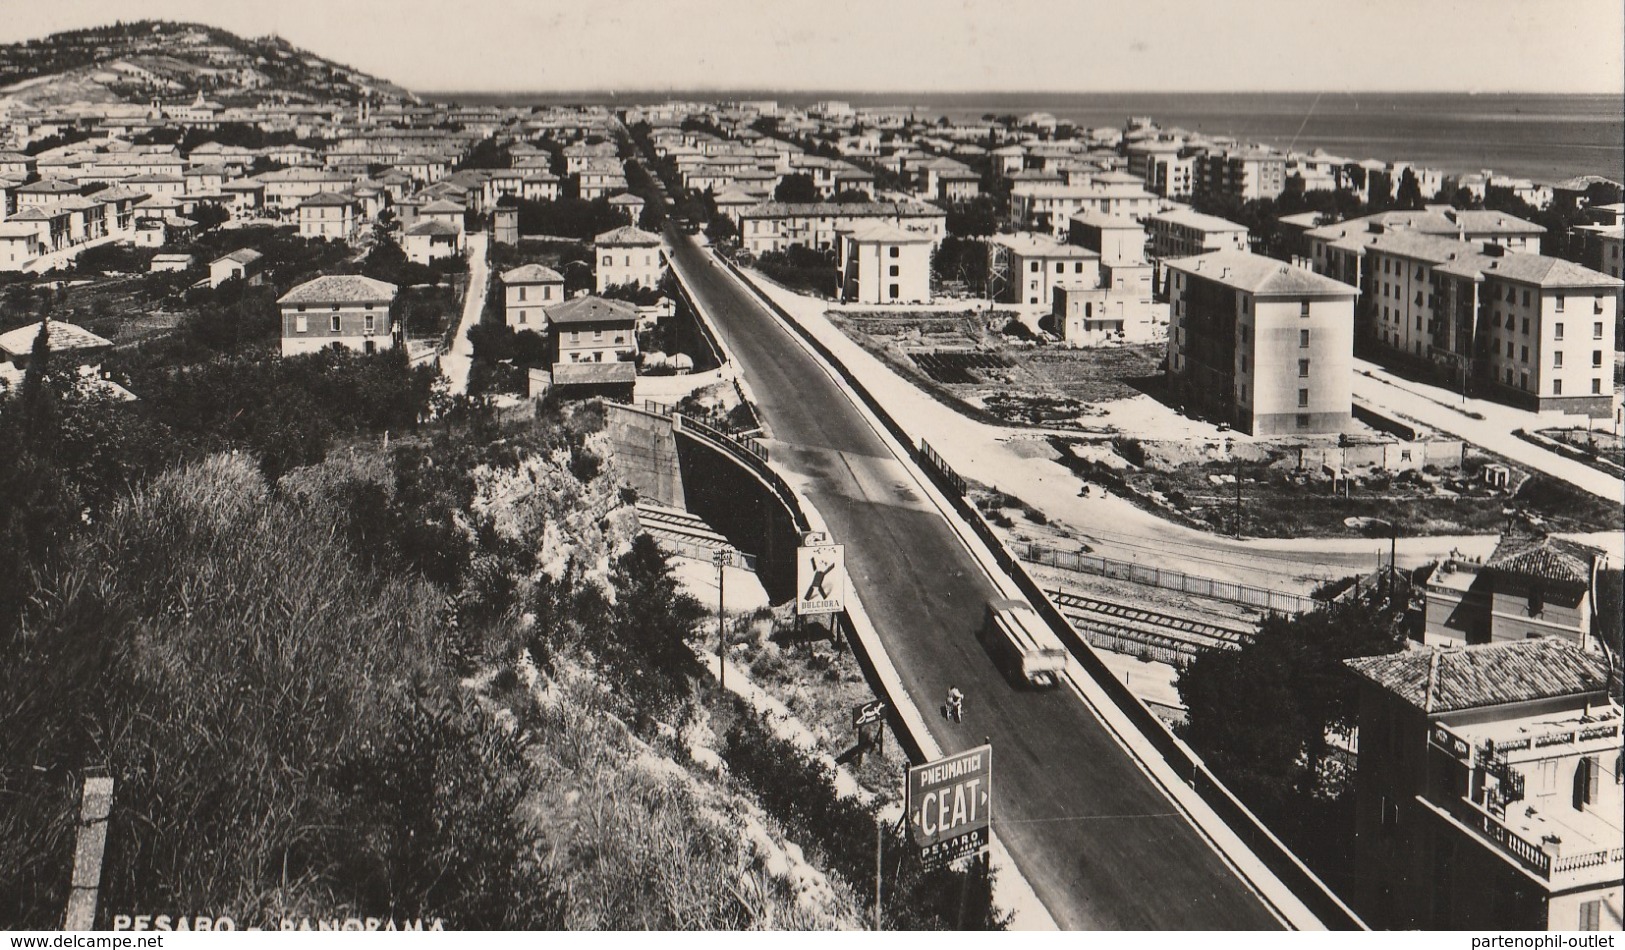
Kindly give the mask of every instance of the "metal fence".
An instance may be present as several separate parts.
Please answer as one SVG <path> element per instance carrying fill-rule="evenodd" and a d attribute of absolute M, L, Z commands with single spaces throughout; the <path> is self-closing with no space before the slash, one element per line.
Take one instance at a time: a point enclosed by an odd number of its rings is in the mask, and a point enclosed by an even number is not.
<path fill-rule="evenodd" d="M 1127 581 L 1250 606 L 1270 612 L 1296 615 L 1314 610 L 1317 604 L 1311 597 L 1190 574 L 1181 571 L 1078 552 L 1063 551 L 1033 542 L 1013 544 L 1017 557 L 1027 562 L 1069 571 Z"/>

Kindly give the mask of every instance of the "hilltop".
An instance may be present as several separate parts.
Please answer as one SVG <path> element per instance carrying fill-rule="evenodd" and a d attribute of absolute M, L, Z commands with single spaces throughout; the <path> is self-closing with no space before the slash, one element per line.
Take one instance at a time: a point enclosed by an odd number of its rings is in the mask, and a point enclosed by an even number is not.
<path fill-rule="evenodd" d="M 34 106 L 56 106 L 74 104 L 147 103 L 157 97 L 170 100 L 202 94 L 226 106 L 275 101 L 312 102 L 416 99 L 412 94 L 388 82 L 296 47 L 276 35 L 247 39 L 213 26 L 163 21 L 140 21 L 53 34 L 44 38 L 0 46 L 0 102 L 10 100 Z"/>

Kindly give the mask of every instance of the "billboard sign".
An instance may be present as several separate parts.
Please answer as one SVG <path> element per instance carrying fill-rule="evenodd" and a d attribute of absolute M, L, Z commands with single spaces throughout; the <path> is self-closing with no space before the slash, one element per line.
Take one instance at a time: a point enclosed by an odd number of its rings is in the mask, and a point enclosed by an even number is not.
<path fill-rule="evenodd" d="M 919 847 L 922 860 L 928 868 L 940 867 L 959 859 L 982 853 L 988 848 L 991 813 L 991 745 L 982 746 L 929 763 L 909 768 L 906 796 L 906 814 L 914 844 Z"/>
<path fill-rule="evenodd" d="M 797 614 L 801 616 L 839 613 L 844 610 L 845 590 L 844 545 L 824 543 L 799 547 L 797 554 Z"/>
<path fill-rule="evenodd" d="M 867 724 L 881 721 L 887 708 L 886 702 L 878 700 L 873 700 L 855 707 L 853 711 L 853 727 L 860 727 Z"/>

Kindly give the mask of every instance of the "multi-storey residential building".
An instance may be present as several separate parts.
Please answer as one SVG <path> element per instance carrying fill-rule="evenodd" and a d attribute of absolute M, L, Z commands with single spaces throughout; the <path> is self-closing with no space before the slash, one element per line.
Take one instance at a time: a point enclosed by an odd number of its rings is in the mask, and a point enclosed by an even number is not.
<path fill-rule="evenodd" d="M 1165 140 L 1145 140 L 1127 145 L 1128 171 L 1142 180 L 1147 190 L 1164 198 L 1188 200 L 1193 193 L 1197 158 L 1188 153 L 1182 142 Z"/>
<path fill-rule="evenodd" d="M 930 284 L 932 239 L 927 235 L 882 223 L 873 223 L 839 233 L 837 263 L 839 300 L 877 304 L 930 302 L 931 297 Z"/>
<path fill-rule="evenodd" d="M 741 248 L 752 254 L 783 250 L 797 245 L 817 250 L 834 250 L 838 232 L 873 223 L 883 223 L 929 236 L 935 246 L 946 235 L 946 212 L 933 205 L 910 202 L 837 203 L 833 202 L 803 203 L 767 202 L 739 211 Z"/>
<path fill-rule="evenodd" d="M 1028 235 L 995 235 L 988 240 L 992 263 L 990 279 L 994 296 L 1001 301 L 1030 304 L 1048 304 L 1053 301 L 1056 287 L 1094 288 L 1100 284 L 1100 255 L 1081 246 L 1056 242 L 1044 237 Z"/>
<path fill-rule="evenodd" d="M 1197 257 L 1164 261 L 1169 277 L 1170 318 L 1166 370 L 1171 388 L 1187 405 L 1254 435 L 1340 433 L 1350 426 L 1352 407 L 1353 312 L 1359 289 L 1267 257 L 1226 249 Z"/>
<path fill-rule="evenodd" d="M 367 353 L 394 347 L 396 343 L 391 308 L 397 292 L 396 285 L 357 275 L 328 275 L 298 285 L 277 301 L 282 315 L 281 353 L 285 356 L 314 352 L 330 345 Z"/>
<path fill-rule="evenodd" d="M 355 202 L 349 195 L 331 192 L 322 192 L 305 199 L 298 205 L 297 212 L 298 229 L 301 237 L 347 241 L 355 235 L 357 218 Z"/>
<path fill-rule="evenodd" d="M 1260 149 L 1215 149 L 1196 157 L 1192 193 L 1198 196 L 1252 200 L 1278 197 L 1285 188 L 1285 156 Z"/>
<path fill-rule="evenodd" d="M 1203 214 L 1187 208 L 1180 208 L 1157 213 L 1146 219 L 1146 228 L 1150 235 L 1150 255 L 1159 259 L 1194 256 L 1216 250 L 1231 249 L 1241 251 L 1249 251 L 1249 233 L 1246 226 L 1215 216 Z"/>
<path fill-rule="evenodd" d="M 504 272 L 501 276 L 504 293 L 504 319 L 507 325 L 517 330 L 526 329 L 543 332 L 549 327 L 545 308 L 564 302 L 564 278 L 558 272 L 539 264 L 527 264 Z"/>
<path fill-rule="evenodd" d="M 1019 227 L 1047 232 L 1059 237 L 1067 234 L 1069 218 L 1084 211 L 1144 220 L 1162 208 L 1163 201 L 1125 173 L 1103 173 L 1082 184 L 1062 184 L 1050 182 L 1017 182 L 1012 186 L 1010 198 L 1010 220 Z"/>
<path fill-rule="evenodd" d="M 1603 659 L 1556 637 L 1447 648 L 1430 648 L 1344 661 L 1358 683 L 1358 766 L 1354 781 L 1355 845 L 1351 903 L 1366 922 L 1378 928 L 1441 930 L 1619 930 L 1622 925 L 1622 834 L 1621 707 L 1610 697 L 1610 673 Z"/>
<path fill-rule="evenodd" d="M 1489 394 L 1539 411 L 1556 410 L 1604 419 L 1612 416 L 1614 366 L 1619 299 L 1623 281 L 1564 260 L 1530 254 L 1509 254 L 1465 257 L 1438 266 L 1439 288 L 1433 338 L 1435 362 L 1455 368 L 1465 367 L 1467 375 Z"/>
<path fill-rule="evenodd" d="M 595 257 L 595 288 L 600 292 L 612 286 L 636 285 L 653 289 L 659 286 L 664 268 L 660 236 L 631 226 L 625 226 L 599 235 L 594 239 Z"/>
<path fill-rule="evenodd" d="M 1086 211 L 1073 216 L 1069 221 L 1069 243 L 1084 247 L 1100 255 L 1102 263 L 1124 264 L 1134 262 L 1144 262 L 1146 258 L 1147 233 L 1144 227 L 1132 218 Z"/>
<path fill-rule="evenodd" d="M 1110 342 L 1149 342 L 1156 339 L 1157 330 L 1167 328 L 1167 307 L 1156 303 L 1153 296 L 1153 271 L 1151 265 L 1143 261 L 1101 260 L 1099 285 L 1094 287 L 1064 286 L 1055 288 L 1051 315 L 1056 330 L 1064 343 L 1071 346 L 1094 346 Z"/>
<path fill-rule="evenodd" d="M 639 352 L 636 333 L 637 315 L 636 307 L 621 301 L 588 295 L 576 298 L 547 308 L 547 325 L 552 331 L 556 364 L 632 362 Z"/>

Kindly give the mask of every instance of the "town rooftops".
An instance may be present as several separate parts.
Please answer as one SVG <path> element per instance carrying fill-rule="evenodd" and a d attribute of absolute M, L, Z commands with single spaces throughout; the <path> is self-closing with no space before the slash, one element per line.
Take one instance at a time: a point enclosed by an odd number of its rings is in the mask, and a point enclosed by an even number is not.
<path fill-rule="evenodd" d="M 936 206 L 913 202 L 857 202 L 849 203 L 829 202 L 791 203 L 768 201 L 740 211 L 741 216 L 751 218 L 802 217 L 946 217 L 946 212 Z"/>
<path fill-rule="evenodd" d="M 1485 567 L 1498 573 L 1541 580 L 1590 585 L 1595 561 L 1604 554 L 1600 549 L 1554 537 L 1533 537 L 1508 535 L 1503 537 Z"/>
<path fill-rule="evenodd" d="M 335 192 L 319 192 L 306 198 L 300 202 L 300 207 L 340 207 L 354 204 L 354 199 L 351 195 Z"/>
<path fill-rule="evenodd" d="M 390 303 L 397 293 L 397 286 L 386 282 L 357 275 L 329 275 L 316 278 L 294 288 L 278 300 L 278 304 L 332 304 L 355 303 Z"/>
<path fill-rule="evenodd" d="M 504 284 L 523 284 L 562 283 L 564 279 L 558 272 L 541 264 L 531 263 L 514 268 L 502 273 L 501 278 Z"/>
<path fill-rule="evenodd" d="M 636 365 L 628 360 L 607 362 L 595 362 L 555 363 L 552 368 L 552 380 L 555 385 L 633 385 L 636 380 Z"/>
<path fill-rule="evenodd" d="M 52 351 L 83 350 L 111 347 L 112 342 L 74 324 L 51 320 L 47 332 L 47 340 Z M 0 354 L 9 357 L 26 357 L 32 353 L 33 347 L 43 323 L 37 322 L 0 334 Z"/>
<path fill-rule="evenodd" d="M 1208 232 L 1224 232 L 1247 231 L 1247 226 L 1217 216 L 1205 214 L 1189 209 L 1183 208 L 1160 212 L 1149 217 L 1149 221 L 1161 221 L 1181 226 Z"/>
<path fill-rule="evenodd" d="M 80 192 L 80 186 L 75 183 L 60 179 L 43 179 L 19 186 L 16 190 L 19 194 L 36 194 L 59 195 Z"/>
<path fill-rule="evenodd" d="M 428 203 L 419 208 L 419 214 L 465 214 L 466 208 L 462 205 L 444 198 L 439 198 Z"/>
<path fill-rule="evenodd" d="M 1467 260 L 1459 259 L 1439 268 L 1439 271 L 1469 276 L 1495 277 L 1515 282 L 1532 284 L 1545 288 L 1619 288 L 1625 285 L 1625 281 L 1563 259 L 1541 255 L 1521 253 L 1510 253 L 1503 255 L 1473 255 Z"/>
<path fill-rule="evenodd" d="M 1355 675 L 1387 691 L 1414 708 L 1434 714 L 1598 692 L 1607 689 L 1607 671 L 1604 661 L 1559 638 L 1537 638 L 1443 649 L 1409 650 L 1394 654 L 1348 659 L 1343 662 Z"/>
<path fill-rule="evenodd" d="M 454 237 L 462 234 L 461 229 L 456 226 L 440 220 L 430 220 L 428 221 L 421 221 L 411 226 L 403 233 L 407 236 L 447 236 Z"/>
<path fill-rule="evenodd" d="M 1099 258 L 1098 253 L 1078 245 L 1065 244 L 1047 238 L 1024 234 L 1014 235 L 994 235 L 988 238 L 988 243 L 1000 245 L 1023 257 L 1070 258 Z"/>
<path fill-rule="evenodd" d="M 657 235 L 630 225 L 614 229 L 597 235 L 594 240 L 595 246 L 630 246 L 643 247 L 660 245 L 662 239 Z"/>
<path fill-rule="evenodd" d="M 228 253 L 216 259 L 213 263 L 230 262 L 248 265 L 260 260 L 263 255 L 256 250 L 249 248 L 242 248 Z"/>
<path fill-rule="evenodd" d="M 633 306 L 621 301 L 589 295 L 576 298 L 546 309 L 547 316 L 554 324 L 635 323 L 637 319 L 637 311 Z"/>
<path fill-rule="evenodd" d="M 629 193 L 621 193 L 607 199 L 608 203 L 614 205 L 640 205 L 644 204 L 644 199 Z"/>
<path fill-rule="evenodd" d="M 1275 259 L 1238 250 L 1220 250 L 1197 256 L 1163 261 L 1165 267 L 1263 297 L 1291 297 L 1310 296 L 1353 297 L 1360 293 L 1358 288 Z"/>
<path fill-rule="evenodd" d="M 1144 232 L 1144 226 L 1132 218 L 1124 216 L 1103 213 L 1093 208 L 1088 208 L 1073 215 L 1068 219 L 1086 226 L 1098 228 L 1105 230 L 1128 230 Z"/>
<path fill-rule="evenodd" d="M 848 235 L 855 241 L 862 243 L 910 244 L 932 243 L 932 239 L 930 235 L 897 227 L 886 223 L 876 222 L 856 225 L 852 227 L 838 229 L 837 233 Z"/>

